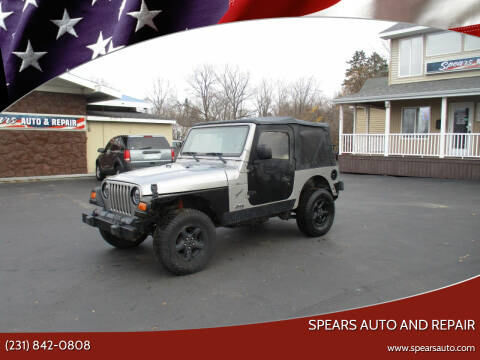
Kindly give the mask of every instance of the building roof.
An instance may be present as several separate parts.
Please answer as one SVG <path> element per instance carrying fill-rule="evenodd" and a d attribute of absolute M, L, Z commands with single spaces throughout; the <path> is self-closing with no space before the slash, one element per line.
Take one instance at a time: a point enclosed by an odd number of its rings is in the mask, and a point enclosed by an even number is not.
<path fill-rule="evenodd" d="M 110 111 L 91 110 L 87 109 L 87 121 L 95 121 L 118 122 L 129 122 L 146 123 L 169 124 L 174 124 L 177 122 L 174 120 L 159 119 L 157 115 L 139 112 Z"/>
<path fill-rule="evenodd" d="M 472 77 L 415 82 L 400 84 L 388 85 L 388 78 L 386 77 L 368 79 L 360 91 L 354 94 L 334 99 L 334 103 L 339 104 L 376 102 L 379 101 L 427 98 L 453 97 L 475 95 L 480 95 L 480 76 Z"/>
<path fill-rule="evenodd" d="M 379 33 L 382 39 L 390 39 L 403 37 L 432 32 L 438 31 L 442 31 L 442 30 L 430 27 L 417 25 L 406 23 L 401 22 L 395 24 Z"/>
<path fill-rule="evenodd" d="M 85 95 L 88 102 L 97 101 L 102 101 L 114 99 L 121 97 L 121 93 L 113 89 L 95 82 L 78 76 L 68 72 L 48 81 L 37 89 L 37 91 L 54 92 L 77 94 Z"/>
<path fill-rule="evenodd" d="M 321 123 L 305 121 L 296 119 L 292 117 L 265 117 L 261 118 L 250 118 L 233 120 L 221 121 L 205 122 L 197 124 L 194 126 L 215 125 L 220 125 L 236 123 L 252 123 L 260 125 L 279 125 L 294 124 L 308 126 L 327 128 L 330 126 L 326 123 Z"/>
<path fill-rule="evenodd" d="M 142 100 L 126 95 L 122 95 L 118 98 L 104 101 L 96 102 L 92 102 L 87 105 L 109 106 L 114 107 L 137 108 L 148 109 L 152 108 L 152 103 Z"/>

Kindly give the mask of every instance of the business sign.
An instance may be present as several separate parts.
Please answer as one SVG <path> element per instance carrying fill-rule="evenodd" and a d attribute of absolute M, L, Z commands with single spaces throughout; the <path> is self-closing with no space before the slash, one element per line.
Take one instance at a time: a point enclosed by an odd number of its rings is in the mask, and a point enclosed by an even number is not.
<path fill-rule="evenodd" d="M 59 130 L 85 130 L 85 118 L 76 116 L 62 116 L 48 115 L 26 114 L 10 114 L 0 113 L 0 129 L 6 128 L 29 129 Z"/>
<path fill-rule="evenodd" d="M 464 71 L 471 70 L 480 69 L 480 57 L 474 57 L 470 58 L 458 59 L 453 60 L 449 60 L 438 62 L 427 63 L 427 74 L 436 73 L 443 73 L 457 71 Z"/>

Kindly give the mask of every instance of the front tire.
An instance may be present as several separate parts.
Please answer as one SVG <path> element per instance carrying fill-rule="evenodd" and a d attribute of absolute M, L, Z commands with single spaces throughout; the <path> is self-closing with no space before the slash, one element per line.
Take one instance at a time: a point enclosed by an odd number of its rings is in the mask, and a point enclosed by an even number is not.
<path fill-rule="evenodd" d="M 318 237 L 326 234 L 330 229 L 333 223 L 335 214 L 335 207 L 333 198 L 330 192 L 325 189 L 313 189 L 302 193 L 297 211 L 297 216 L 296 220 L 299 228 L 304 234 L 310 237 Z"/>
<path fill-rule="evenodd" d="M 178 212 L 174 212 L 168 215 L 163 223 L 156 227 L 153 237 L 153 245 L 154 253 L 158 261 L 168 270 L 174 274 L 179 275 L 191 274 L 199 271 L 205 268 L 214 254 L 216 237 L 215 226 L 209 217 L 203 212 L 193 209 L 183 209 Z"/>
<path fill-rule="evenodd" d="M 108 243 L 114 247 L 118 248 L 123 249 L 131 248 L 139 246 L 147 237 L 149 235 L 145 234 L 142 234 L 137 237 L 137 239 L 133 240 L 126 240 L 115 236 L 107 231 L 100 229 L 100 233 L 104 240 Z"/>

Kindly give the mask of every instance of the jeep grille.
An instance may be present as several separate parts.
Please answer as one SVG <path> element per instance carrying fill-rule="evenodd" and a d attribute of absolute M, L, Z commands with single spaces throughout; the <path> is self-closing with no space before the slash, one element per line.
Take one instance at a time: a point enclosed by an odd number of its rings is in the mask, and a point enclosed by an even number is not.
<path fill-rule="evenodd" d="M 112 182 L 108 182 L 109 192 L 109 197 L 106 202 L 107 210 L 122 214 L 133 216 L 135 211 L 135 208 L 131 200 L 130 195 L 132 189 L 135 185 L 124 184 Z"/>

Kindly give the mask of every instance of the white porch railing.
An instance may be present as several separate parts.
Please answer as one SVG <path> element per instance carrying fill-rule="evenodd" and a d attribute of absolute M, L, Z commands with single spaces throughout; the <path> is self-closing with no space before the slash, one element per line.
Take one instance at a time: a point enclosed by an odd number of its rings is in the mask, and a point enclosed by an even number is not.
<path fill-rule="evenodd" d="M 420 156 L 421 157 L 448 157 L 471 158 L 480 158 L 480 133 L 445 133 L 443 152 L 442 147 L 441 134 L 437 133 L 431 133 L 425 134 L 342 134 L 341 153 L 372 155 Z M 385 139 L 388 135 L 388 148 L 385 147 Z"/>

